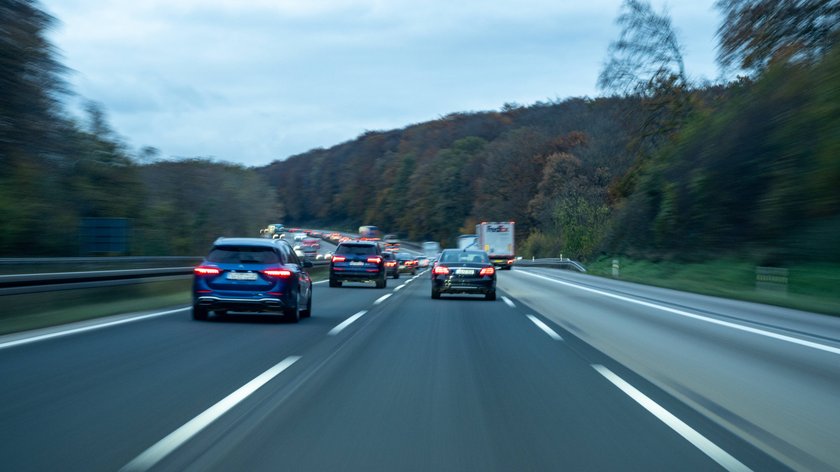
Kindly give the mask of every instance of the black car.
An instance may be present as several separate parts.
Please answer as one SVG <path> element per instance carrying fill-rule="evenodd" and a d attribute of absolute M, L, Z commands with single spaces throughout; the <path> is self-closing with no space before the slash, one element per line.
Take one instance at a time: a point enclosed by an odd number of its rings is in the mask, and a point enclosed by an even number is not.
<path fill-rule="evenodd" d="M 408 273 L 412 276 L 416 274 L 417 266 L 418 262 L 416 256 L 413 256 L 404 252 L 400 252 L 396 254 L 398 273 Z"/>
<path fill-rule="evenodd" d="M 206 320 L 211 310 L 217 314 L 224 314 L 230 311 L 241 312 L 279 312 L 292 322 L 296 322 L 302 317 L 310 317 L 312 300 L 312 284 L 310 276 L 304 269 L 313 266 L 310 261 L 301 261 L 287 242 L 281 239 L 247 238 L 219 238 L 200 265 L 194 268 L 193 297 L 193 319 Z"/>
<path fill-rule="evenodd" d="M 373 241 L 345 241 L 338 245 L 330 262 L 329 287 L 341 287 L 343 282 L 375 282 L 377 288 L 386 288 L 385 258 L 379 244 Z"/>
<path fill-rule="evenodd" d="M 386 277 L 392 277 L 395 279 L 399 278 L 399 273 L 396 256 L 393 252 L 385 251 L 383 253 L 384 265 L 386 273 Z"/>
<path fill-rule="evenodd" d="M 440 255 L 431 272 L 432 285 L 430 298 L 437 299 L 444 293 L 463 293 L 484 294 L 486 300 L 496 300 L 496 271 L 486 252 L 471 250 L 446 249 Z"/>

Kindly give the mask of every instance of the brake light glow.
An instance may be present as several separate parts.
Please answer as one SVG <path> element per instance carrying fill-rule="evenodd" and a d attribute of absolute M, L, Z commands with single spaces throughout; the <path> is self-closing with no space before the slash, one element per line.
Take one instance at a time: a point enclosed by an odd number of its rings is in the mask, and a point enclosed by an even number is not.
<path fill-rule="evenodd" d="M 262 273 L 268 276 L 273 277 L 283 278 L 287 278 L 292 276 L 292 271 L 285 269 L 267 269 L 262 271 Z"/>
<path fill-rule="evenodd" d="M 342 262 L 346 261 L 346 257 L 344 256 L 338 255 L 334 255 L 332 258 L 332 262 Z"/>
<path fill-rule="evenodd" d="M 396 266 L 396 261 L 386 261 L 385 264 L 386 267 L 392 267 Z"/>
<path fill-rule="evenodd" d="M 194 275 L 201 275 L 205 276 L 210 275 L 219 275 L 222 271 L 218 267 L 204 266 L 199 266 L 194 268 Z"/>
<path fill-rule="evenodd" d="M 367 262 L 370 263 L 378 264 L 382 261 L 381 257 L 377 256 L 373 256 L 375 257 L 369 257 L 367 258 Z"/>
<path fill-rule="evenodd" d="M 436 275 L 446 275 L 450 273 L 448 267 L 440 265 L 438 265 L 433 268 L 433 274 Z"/>
<path fill-rule="evenodd" d="M 493 267 L 486 267 L 481 269 L 479 275 L 482 276 L 491 276 L 495 273 L 495 268 Z"/>

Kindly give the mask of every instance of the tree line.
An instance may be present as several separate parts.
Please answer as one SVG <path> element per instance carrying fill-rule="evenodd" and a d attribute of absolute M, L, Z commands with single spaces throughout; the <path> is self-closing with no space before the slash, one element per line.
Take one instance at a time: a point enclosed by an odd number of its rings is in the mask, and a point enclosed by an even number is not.
<path fill-rule="evenodd" d="M 507 104 L 497 111 L 453 113 L 432 121 L 386 131 L 372 131 L 328 149 L 316 149 L 257 169 L 199 158 L 176 161 L 157 160 L 153 147 L 132 155 L 108 126 L 104 110 L 92 103 L 84 119 L 71 118 L 61 107 L 66 72 L 44 34 L 54 21 L 32 0 L 0 0 L 4 28 L 0 28 L 0 207 L 0 255 L 77 255 L 80 246 L 74 238 L 82 217 L 127 217 L 133 220 L 132 254 L 201 254 L 217 235 L 250 235 L 266 223 L 352 228 L 371 223 L 407 238 L 452 245 L 459 234 L 472 232 L 477 221 L 516 220 L 519 253 L 525 256 L 570 256 L 585 260 L 607 253 L 685 260 L 732 255 L 765 264 L 812 258 L 840 262 L 840 157 L 840 79 L 840 54 L 835 47 L 840 13 L 837 1 L 720 0 L 715 4 L 724 19 L 718 31 L 720 66 L 740 73 L 731 80 L 708 84 L 691 78 L 683 64 L 682 47 L 666 12 L 658 12 L 643 0 L 625 0 L 617 20 L 621 35 L 611 44 L 598 82 L 605 96 L 540 102 L 530 105 Z"/>

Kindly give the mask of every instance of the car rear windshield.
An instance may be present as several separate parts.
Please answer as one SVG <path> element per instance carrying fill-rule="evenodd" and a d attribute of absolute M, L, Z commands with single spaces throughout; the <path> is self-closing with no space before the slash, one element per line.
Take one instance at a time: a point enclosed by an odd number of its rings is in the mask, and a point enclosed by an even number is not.
<path fill-rule="evenodd" d="M 489 263 L 489 257 L 485 252 L 477 251 L 447 251 L 442 254 L 441 259 L 442 262 L 460 262 L 483 263 Z"/>
<path fill-rule="evenodd" d="M 279 255 L 270 247 L 250 246 L 219 246 L 212 249 L 207 257 L 207 261 L 219 263 L 250 263 L 269 264 L 281 262 Z"/>
<path fill-rule="evenodd" d="M 335 253 L 345 255 L 352 254 L 357 254 L 362 255 L 375 254 L 376 250 L 375 246 L 370 244 L 342 244 L 337 247 Z"/>

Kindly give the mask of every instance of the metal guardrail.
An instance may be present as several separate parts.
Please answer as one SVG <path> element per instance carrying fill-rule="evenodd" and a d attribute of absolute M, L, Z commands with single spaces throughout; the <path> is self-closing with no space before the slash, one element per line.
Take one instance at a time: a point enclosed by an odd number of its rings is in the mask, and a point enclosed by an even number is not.
<path fill-rule="evenodd" d="M 567 258 L 542 258 L 538 259 L 522 259 L 515 262 L 514 266 L 539 267 L 546 267 L 559 268 L 569 270 L 574 270 L 580 272 L 586 272 L 586 268 L 578 262 Z"/>
<path fill-rule="evenodd" d="M 115 262 L 127 264 L 141 262 L 172 262 L 176 261 L 192 263 L 187 267 L 166 267 L 107 270 L 16 274 L 0 275 L 0 296 L 5 295 L 30 294 L 52 291 L 82 289 L 134 284 L 173 279 L 182 279 L 192 275 L 194 265 L 200 262 L 202 258 L 189 257 L 185 258 L 49 258 L 27 259 L 1 259 L 2 262 L 14 261 L 14 264 L 22 264 L 36 260 L 52 266 L 68 263 L 78 264 L 83 261 L 87 263 L 94 261 L 99 262 L 103 259 L 113 259 L 105 262 Z M 312 260 L 314 266 L 324 266 L 329 264 L 329 260 Z"/>
<path fill-rule="evenodd" d="M 0 276 L 0 295 L 11 295 L 36 293 L 61 290 L 66 290 L 134 284 L 152 281 L 160 281 L 171 279 L 184 278 L 191 275 L 194 267 L 184 267 L 158 268 L 72 272 L 4 275 Z"/>

